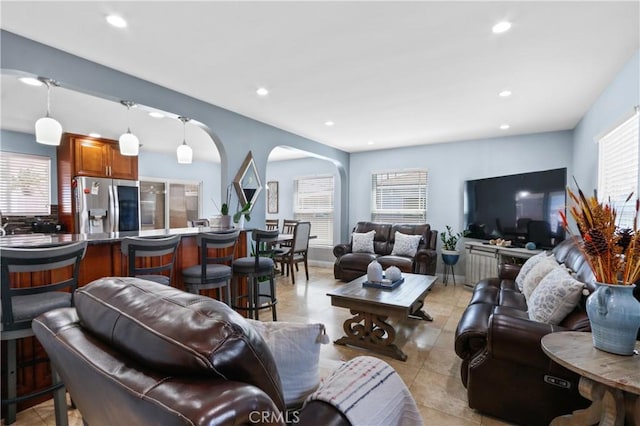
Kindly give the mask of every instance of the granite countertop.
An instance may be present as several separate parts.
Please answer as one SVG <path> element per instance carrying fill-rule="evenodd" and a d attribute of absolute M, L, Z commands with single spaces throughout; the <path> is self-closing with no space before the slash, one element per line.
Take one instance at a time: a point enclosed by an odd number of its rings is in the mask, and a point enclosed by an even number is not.
<path fill-rule="evenodd" d="M 32 247 L 49 246 L 63 244 L 80 241 L 88 241 L 88 244 L 94 244 L 109 243 L 121 241 L 124 237 L 135 236 L 146 237 L 180 235 L 184 236 L 195 235 L 202 232 L 225 232 L 229 230 L 216 227 L 192 227 L 190 228 L 179 228 L 171 229 L 134 231 L 109 233 L 89 234 L 44 234 L 40 233 L 32 234 L 10 235 L 0 237 L 0 247 Z"/>

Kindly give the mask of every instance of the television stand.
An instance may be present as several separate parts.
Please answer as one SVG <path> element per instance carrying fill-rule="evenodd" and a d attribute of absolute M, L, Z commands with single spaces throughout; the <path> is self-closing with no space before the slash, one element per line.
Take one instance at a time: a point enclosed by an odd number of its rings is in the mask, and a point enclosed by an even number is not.
<path fill-rule="evenodd" d="M 527 259 L 541 252 L 543 250 L 530 250 L 523 248 L 508 246 L 508 247 L 492 245 L 479 240 L 465 240 L 466 264 L 466 286 L 473 287 L 480 279 L 498 276 L 499 264 L 506 263 L 507 258 L 514 258 Z"/>

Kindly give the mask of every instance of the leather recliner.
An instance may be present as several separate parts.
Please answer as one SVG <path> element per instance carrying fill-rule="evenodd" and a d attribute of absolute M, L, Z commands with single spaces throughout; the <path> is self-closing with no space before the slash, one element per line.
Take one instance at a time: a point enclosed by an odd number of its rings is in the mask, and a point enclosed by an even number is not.
<path fill-rule="evenodd" d="M 85 423 L 92 426 L 105 424 L 215 425 L 284 424 L 288 418 L 276 364 L 265 342 L 241 316 L 222 303 L 215 300 L 136 278 L 111 278 L 100 279 L 74 292 L 75 308 L 65 308 L 51 311 L 40 316 L 33 323 L 34 332 L 56 367 Z M 346 417 L 329 403 L 313 400 L 291 418 L 299 424 L 351 425 Z"/>
<path fill-rule="evenodd" d="M 432 230 L 429 224 L 397 224 L 366 222 L 358 222 L 352 231 L 356 233 L 364 233 L 375 230 L 374 243 L 374 253 L 352 253 L 352 242 L 336 245 L 332 251 L 336 259 L 334 265 L 334 277 L 343 281 L 350 281 L 367 273 L 367 268 L 370 262 L 377 260 L 385 270 L 388 266 L 397 266 L 402 272 L 430 275 L 435 275 L 437 260 L 436 248 L 438 231 Z M 391 255 L 394 245 L 396 231 L 408 235 L 422 235 L 416 254 L 412 257 Z"/>
<path fill-rule="evenodd" d="M 458 324 L 455 336 L 455 352 L 462 359 L 461 372 L 462 383 L 466 386 L 469 406 L 481 412 L 521 425 L 547 425 L 556 417 L 587 406 L 589 402 L 580 395 L 578 389 L 579 376 L 551 360 L 542 350 L 540 342 L 543 336 L 549 333 L 561 331 L 591 331 L 585 307 L 587 295 L 583 295 L 577 307 L 557 326 L 533 321 L 528 318 L 526 301 L 514 281 L 519 269 L 516 265 L 506 264 L 501 266 L 499 277 L 480 280 L 475 286 L 472 297 Z M 557 262 L 570 269 L 578 280 L 585 283 L 590 292 L 595 291 L 594 277 L 580 250 L 571 238 L 559 244 L 552 252 Z"/>

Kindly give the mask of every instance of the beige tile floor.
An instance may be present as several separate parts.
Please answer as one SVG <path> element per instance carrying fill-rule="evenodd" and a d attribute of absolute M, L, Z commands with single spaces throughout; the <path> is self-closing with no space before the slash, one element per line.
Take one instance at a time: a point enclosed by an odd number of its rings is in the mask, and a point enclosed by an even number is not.
<path fill-rule="evenodd" d="M 406 362 L 379 356 L 397 370 L 414 396 L 425 425 L 454 426 L 487 425 L 497 426 L 506 424 L 496 419 L 482 415 L 467 406 L 466 392 L 459 378 L 460 360 L 453 351 L 454 332 L 459 319 L 472 293 L 461 284 L 445 286 L 439 281 L 432 289 L 425 300 L 425 310 L 435 318 L 433 322 L 409 320 L 397 325 L 399 344 L 408 357 Z M 309 283 L 304 278 L 304 271 L 297 274 L 297 283 L 293 285 L 288 277 L 277 278 L 278 316 L 279 321 L 302 322 L 321 322 L 325 324 L 330 338 L 334 340 L 343 335 L 342 324 L 349 316 L 348 309 L 331 307 L 327 291 L 341 285 L 339 281 L 334 280 L 332 268 L 311 267 Z M 331 344 L 322 346 L 320 360 L 321 375 L 326 376 L 341 362 L 365 353 L 363 350 Z M 22 426 L 46 426 L 55 424 L 52 402 L 46 402 L 37 406 L 19 413 L 16 424 Z M 81 416 L 77 410 L 69 410 L 69 425 L 82 426 Z M 270 314 L 266 311 L 263 317 L 270 318 Z"/>

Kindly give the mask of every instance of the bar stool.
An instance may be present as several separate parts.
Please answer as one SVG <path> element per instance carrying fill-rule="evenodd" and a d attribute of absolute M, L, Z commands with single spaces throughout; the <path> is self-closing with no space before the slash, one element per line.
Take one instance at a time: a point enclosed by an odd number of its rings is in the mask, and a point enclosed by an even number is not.
<path fill-rule="evenodd" d="M 235 231 L 223 233 L 201 233 L 196 236 L 197 242 L 200 249 L 200 261 L 199 265 L 190 266 L 182 270 L 182 274 L 185 285 L 188 292 L 198 294 L 201 289 L 219 289 L 224 287 L 225 293 L 225 303 L 231 306 L 230 284 L 232 277 L 232 267 L 230 266 L 233 261 L 236 245 L 240 231 L 235 229 Z M 212 256 L 208 253 L 212 249 L 216 249 L 216 255 Z"/>
<path fill-rule="evenodd" d="M 280 231 L 252 230 L 252 239 L 255 244 L 253 251 L 253 256 L 239 258 L 234 260 L 233 265 L 233 277 L 234 281 L 233 288 L 234 293 L 233 298 L 234 304 L 238 299 L 247 298 L 247 306 L 231 306 L 237 310 L 243 310 L 247 311 L 248 317 L 259 320 L 259 310 L 271 308 L 273 321 L 277 320 L 276 308 L 277 300 L 275 295 L 274 264 L 273 256 L 274 248 L 274 244 L 277 240 Z M 237 292 L 239 285 L 239 278 L 247 277 L 247 295 L 238 296 Z M 268 277 L 270 284 L 270 294 L 260 294 L 260 279 Z M 262 303 L 263 298 L 266 302 Z"/>
<path fill-rule="evenodd" d="M 136 277 L 152 281 L 166 285 L 171 285 L 173 276 L 173 271 L 177 248 L 180 242 L 180 235 L 165 237 L 125 237 L 121 243 L 121 251 L 128 259 L 128 267 L 127 271 L 129 277 Z M 170 256 L 170 261 L 165 257 Z"/>
<path fill-rule="evenodd" d="M 2 399 L 2 405 L 7 405 L 6 425 L 15 423 L 17 410 L 16 403 L 53 392 L 56 425 L 68 425 L 65 387 L 51 365 L 52 385 L 44 389 L 30 394 L 17 397 L 17 339 L 34 336 L 31 326 L 32 320 L 44 312 L 73 305 L 73 291 L 77 288 L 79 265 L 86 251 L 87 241 L 64 245 L 42 248 L 17 248 L 3 247 L 0 253 L 2 323 L 1 340 L 7 342 L 7 387 L 6 398 Z M 31 287 L 16 288 L 16 282 L 23 282 L 23 277 L 35 272 L 31 277 L 34 282 L 39 282 L 43 278 L 46 283 Z M 20 274 L 19 279 L 14 274 Z M 66 289 L 70 291 L 59 291 Z"/>

